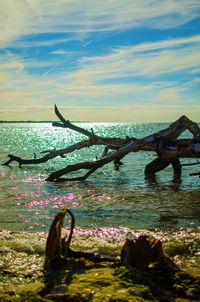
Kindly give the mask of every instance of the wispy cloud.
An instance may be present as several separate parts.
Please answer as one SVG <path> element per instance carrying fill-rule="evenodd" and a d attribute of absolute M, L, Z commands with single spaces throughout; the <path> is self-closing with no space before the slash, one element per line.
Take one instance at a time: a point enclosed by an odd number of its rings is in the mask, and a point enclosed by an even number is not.
<path fill-rule="evenodd" d="M 11 80 L 10 83 L 19 85 L 19 82 L 24 83 L 30 82 L 31 88 L 37 84 L 38 88 L 44 87 L 44 92 L 48 86 L 50 90 L 54 89 L 55 96 L 61 95 L 72 96 L 113 96 L 130 94 L 130 96 L 138 95 L 147 91 L 166 88 L 166 85 L 170 88 L 181 84 L 178 79 L 172 81 L 169 75 L 179 72 L 183 72 L 190 74 L 193 67 L 196 71 L 198 66 L 200 67 L 200 54 L 199 50 L 200 44 L 200 35 L 186 39 L 176 39 L 146 44 L 115 49 L 106 55 L 91 57 L 85 57 L 80 60 L 75 70 L 68 71 L 66 62 L 62 60 L 56 60 L 53 65 L 51 59 L 46 62 L 41 62 L 41 66 L 45 66 L 49 68 L 40 77 L 28 75 L 26 71 L 26 64 L 31 64 L 32 68 L 40 67 L 40 62 L 36 61 L 27 62 L 15 57 L 5 56 L 1 63 L 2 79 L 6 76 L 7 80 L 3 82 L 8 82 L 8 76 Z M 146 77 L 146 84 L 142 78 L 134 84 L 134 76 Z M 61 66 L 61 73 L 51 74 L 54 69 Z M 115 79 L 126 79 L 126 82 L 114 83 Z M 175 93 L 182 94 L 182 89 L 178 88 Z M 159 84 L 158 76 L 164 77 Z M 18 78 L 20 73 L 21 79 Z M 190 77 L 187 81 L 191 81 Z"/>
<path fill-rule="evenodd" d="M 68 54 L 68 51 L 67 51 L 63 49 L 59 49 L 57 50 L 51 51 L 50 54 L 57 55 L 64 55 Z"/>
<path fill-rule="evenodd" d="M 200 36 L 193 37 L 180 39 L 174 39 L 152 43 L 148 43 L 135 46 L 123 47 L 114 50 L 106 55 L 82 58 L 78 69 L 71 72 L 65 72 L 65 68 L 57 82 L 57 86 L 60 93 L 67 96 L 98 97 L 106 98 L 107 103 L 109 97 L 117 101 L 121 96 L 121 99 L 129 97 L 129 101 L 137 104 L 141 103 L 145 98 L 146 102 L 158 104 L 168 103 L 170 106 L 181 105 L 181 102 L 187 104 L 193 100 L 197 105 L 197 92 L 193 92 L 193 95 L 187 100 L 187 94 L 191 92 L 191 87 L 198 87 L 198 83 L 191 74 L 192 69 L 197 71 L 197 67 L 200 66 Z M 177 76 L 177 73 L 183 73 L 184 77 Z"/>
<path fill-rule="evenodd" d="M 52 37 L 48 36 L 49 37 L 35 37 L 31 36 L 31 39 L 28 39 L 28 37 L 19 35 L 14 42 L 14 47 L 19 49 L 28 48 L 34 48 L 45 47 L 54 46 L 54 45 L 67 43 L 74 39 L 77 40 L 75 39 L 79 40 L 80 38 L 80 36 L 76 35 L 77 36 L 73 35 L 73 37 L 68 36 L 60 38 L 54 37 L 56 36 Z M 12 43 L 9 43 L 9 46 L 12 46 Z"/>
<path fill-rule="evenodd" d="M 158 118 L 167 118 L 166 112 L 172 115 L 184 108 L 184 114 L 191 111 L 194 116 L 198 115 L 194 108 L 199 108 L 199 95 L 200 49 L 200 35 L 181 35 L 177 38 L 171 38 L 166 33 L 169 28 L 179 27 L 200 16 L 200 9 L 199 0 L 126 0 L 122 1 L 112 0 L 86 1 L 78 0 L 73 1 L 57 0 L 28 0 L 24 1 L 6 0 L 1 3 L 1 28 L 0 45 L 5 48 L 1 51 L 0 66 L 0 97 L 4 106 L 0 111 L 5 117 L 7 107 L 11 119 L 17 111 L 19 115 L 27 108 L 33 108 L 40 115 L 49 118 L 45 108 L 49 108 L 56 102 L 71 110 L 69 118 L 91 120 L 95 113 L 99 120 L 119 120 L 142 120 L 146 114 L 151 113 L 151 120 L 156 120 L 155 111 L 162 113 Z M 153 28 L 165 34 L 151 39 L 137 41 L 130 34 L 130 30 L 136 34 L 138 28 Z M 114 38 L 115 44 L 110 43 L 109 37 L 119 32 L 124 32 L 129 29 L 128 37 L 130 43 L 121 43 Z M 106 43 L 99 52 L 100 43 Z"/>
<path fill-rule="evenodd" d="M 86 0 L 67 1 L 59 0 L 56 1 L 52 0 L 45 1 L 41 0 L 29 0 L 25 1 L 8 0 L 1 2 L 1 35 L 0 42 L 1 46 L 11 45 L 15 41 L 21 37 L 27 35 L 31 35 L 45 33 L 74 33 L 69 39 L 79 39 L 92 32 L 110 32 L 118 30 L 125 30 L 131 28 L 136 28 L 140 26 L 159 28 L 170 28 L 182 25 L 194 19 L 200 15 L 200 8 L 198 0 L 156 0 L 142 0 L 144 1 L 130 0 L 119 1 L 113 0 L 102 0 L 98 1 Z M 53 40 L 48 43 L 56 43 Z M 31 41 L 27 42 L 30 46 Z"/>
<path fill-rule="evenodd" d="M 85 47 L 89 45 L 92 41 L 93 40 L 90 40 L 85 43 L 84 44 L 82 47 L 84 48 Z"/>
<path fill-rule="evenodd" d="M 80 63 L 84 67 L 76 75 L 77 79 L 79 76 L 86 78 L 88 77 L 98 79 L 106 79 L 138 75 L 157 76 L 168 73 L 173 73 L 189 69 L 197 70 L 198 65 L 200 68 L 200 35 L 192 37 L 179 39 L 173 39 L 152 43 L 147 43 L 135 46 L 123 47 L 114 50 L 109 54 L 101 56 L 81 59 Z"/>
<path fill-rule="evenodd" d="M 185 106 L 186 110 L 197 104 L 196 99 L 191 96 L 188 100 L 184 93 L 190 91 L 191 83 L 181 88 L 179 83 L 175 81 L 168 82 L 155 80 L 150 83 L 143 84 L 143 81 L 137 84 L 132 82 L 132 83 L 117 84 L 96 82 L 97 77 L 96 66 L 92 73 L 88 74 L 86 69 L 87 78 L 84 74 L 83 66 L 80 71 L 72 72 L 71 74 L 51 75 L 50 68 L 47 74 L 40 78 L 26 74 L 26 71 L 20 67 L 20 63 L 15 62 L 10 69 L 1 69 L 0 77 L 1 87 L 5 87 L 0 93 L 1 99 L 7 108 L 10 102 L 14 110 L 18 111 L 19 107 L 24 108 L 29 104 L 40 111 L 41 106 L 50 108 L 50 104 L 57 102 L 69 107 L 73 104 L 74 109 L 70 114 L 69 118 L 73 119 L 77 119 L 76 114 L 81 119 L 91 120 L 93 115 L 91 115 L 91 108 L 93 108 L 97 114 L 99 120 L 110 120 L 109 115 L 105 111 L 110 113 L 114 120 L 119 121 L 126 120 L 131 121 L 130 114 L 131 106 L 135 105 L 137 108 L 136 112 L 142 105 L 142 110 L 146 112 L 154 105 L 157 111 L 162 107 L 166 105 L 171 108 L 178 106 L 182 108 Z M 101 114 L 95 110 L 97 104 L 101 104 L 102 108 Z M 119 112 L 112 116 L 111 105 Z M 85 111 L 89 103 L 90 104 L 87 115 Z M 43 109 L 43 114 L 49 116 Z M 143 115 L 136 117 L 142 119 Z M 198 83 L 193 83 L 193 85 L 198 85 Z M 119 111 L 123 116 L 120 117 Z M 123 105 L 119 105 L 122 101 Z"/>
<path fill-rule="evenodd" d="M 28 8 L 24 2 L 20 1 L 15 1 L 9 0 L 7 1 L 1 1 L 0 6 L 1 9 L 0 22 L 1 33 L 0 38 L 0 47 L 2 47 L 14 42 L 17 38 L 21 36 L 21 34 L 25 34 L 27 29 L 27 24 L 31 22 L 28 19 Z"/>

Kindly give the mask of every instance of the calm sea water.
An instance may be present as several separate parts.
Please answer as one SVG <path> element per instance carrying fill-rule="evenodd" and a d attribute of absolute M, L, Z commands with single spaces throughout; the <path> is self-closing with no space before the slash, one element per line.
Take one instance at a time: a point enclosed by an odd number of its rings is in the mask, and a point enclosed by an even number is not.
<path fill-rule="evenodd" d="M 64 158 L 59 157 L 40 165 L 23 166 L 20 170 L 16 163 L 9 167 L 0 166 L 0 184 L 1 188 L 0 195 L 0 228 L 9 230 L 35 232 L 48 230 L 52 219 L 60 207 L 69 207 L 75 215 L 78 227 L 92 229 L 100 227 L 126 227 L 132 230 L 143 229 L 155 231 L 157 228 L 173 236 L 173 232 L 184 230 L 191 241 L 194 233 L 198 232 L 200 213 L 200 178 L 188 176 L 190 172 L 198 170 L 197 166 L 184 167 L 181 181 L 177 183 L 173 181 L 173 173 L 170 167 L 159 173 L 153 182 L 144 178 L 144 166 L 154 159 L 156 155 L 149 152 L 138 152 L 127 155 L 123 160 L 124 165 L 119 170 L 115 170 L 112 163 L 100 169 L 85 182 L 53 183 L 46 182 L 45 178 L 52 172 L 69 164 L 85 160 L 92 160 L 103 152 L 103 146 L 84 149 L 69 154 Z M 9 153 L 26 158 L 33 158 L 35 152 L 39 158 L 40 152 L 45 150 L 62 148 L 84 139 L 84 136 L 70 130 L 52 127 L 50 123 L 14 123 L 12 124 L 0 124 L 0 163 L 5 162 Z M 167 124 L 136 124 L 84 123 L 79 125 L 88 129 L 93 128 L 97 135 L 119 137 L 131 136 L 138 137 L 143 137 L 167 126 Z M 195 162 L 191 159 L 182 159 L 184 163 Z M 189 133 L 183 135 L 188 137 Z"/>

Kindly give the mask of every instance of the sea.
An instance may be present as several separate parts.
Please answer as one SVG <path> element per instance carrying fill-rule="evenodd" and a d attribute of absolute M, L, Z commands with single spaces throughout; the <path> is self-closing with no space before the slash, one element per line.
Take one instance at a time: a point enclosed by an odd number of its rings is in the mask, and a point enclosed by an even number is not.
<path fill-rule="evenodd" d="M 25 165 L 20 168 L 17 163 L 13 163 L 9 166 L 0 165 L 0 229 L 15 232 L 21 232 L 23 242 L 23 234 L 27 233 L 32 234 L 43 232 L 47 233 L 54 217 L 60 208 L 67 207 L 73 212 L 76 220 L 76 229 L 80 234 L 91 234 L 103 252 L 106 239 L 121 244 L 128 234 L 149 234 L 162 240 L 168 247 L 167 251 L 181 267 L 199 274 L 200 257 L 200 178 L 188 175 L 199 170 L 199 166 L 183 166 L 182 177 L 178 180 L 173 178 L 173 171 L 170 166 L 164 170 L 159 172 L 153 180 L 145 178 L 144 171 L 145 165 L 152 161 L 157 156 L 152 152 L 141 151 L 137 152 L 132 152 L 122 159 L 123 164 L 117 170 L 111 162 L 95 172 L 85 181 L 52 183 L 45 180 L 49 174 L 68 165 L 88 160 L 94 160 L 103 153 L 104 146 L 93 146 L 66 154 L 65 157 L 57 157 L 45 163 L 36 165 Z M 32 123 L 0 123 L 0 159 L 1 165 L 8 160 L 7 154 L 12 154 L 26 159 L 43 156 L 42 151 L 46 150 L 61 149 L 86 139 L 84 135 L 68 129 L 55 127 L 50 123 Z M 168 123 L 148 123 L 138 124 L 116 123 L 77 123 L 78 126 L 94 131 L 99 136 L 124 138 L 127 136 L 141 138 L 167 127 Z M 181 159 L 181 163 L 192 163 L 198 161 L 195 159 Z M 85 171 L 80 171 L 67 176 L 81 175 Z M 191 137 L 190 133 L 186 131 L 181 137 Z"/>

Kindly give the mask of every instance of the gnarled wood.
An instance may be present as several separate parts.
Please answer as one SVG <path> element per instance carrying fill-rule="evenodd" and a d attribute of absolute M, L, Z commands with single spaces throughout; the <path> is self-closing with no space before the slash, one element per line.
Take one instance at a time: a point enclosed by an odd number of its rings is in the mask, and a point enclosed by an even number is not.
<path fill-rule="evenodd" d="M 60 150 L 51 150 L 41 151 L 46 154 L 40 158 L 24 159 L 11 154 L 8 155 L 9 160 L 4 163 L 4 165 L 10 165 L 13 161 L 17 162 L 20 166 L 30 164 L 38 164 L 43 163 L 58 156 L 65 157 L 67 153 L 73 152 L 77 150 L 95 145 L 104 145 L 105 149 L 102 155 L 94 161 L 86 161 L 69 165 L 59 170 L 52 173 L 47 179 L 49 181 L 56 181 L 65 180 L 69 181 L 82 180 L 86 179 L 98 169 L 111 162 L 118 168 L 121 163 L 121 159 L 129 153 L 132 152 L 136 152 L 141 150 L 146 151 L 154 151 L 159 156 L 145 167 L 145 174 L 152 174 L 164 169 L 171 164 L 176 174 L 181 174 L 181 164 L 179 160 L 181 158 L 200 158 L 200 130 L 197 124 L 192 121 L 185 116 L 182 116 L 168 127 L 145 137 L 137 139 L 134 137 L 117 138 L 103 137 L 96 135 L 93 130 L 89 131 L 73 124 L 64 118 L 55 104 L 55 113 L 60 120 L 60 122 L 53 123 L 54 126 L 67 128 L 82 134 L 89 138 Z M 87 170 L 87 172 L 81 176 L 69 178 L 71 177 L 62 178 L 63 175 L 80 170 Z M 192 139 L 177 139 L 185 130 L 189 130 L 194 135 Z"/>
<path fill-rule="evenodd" d="M 175 265 L 168 256 L 164 253 L 161 241 L 152 237 L 146 235 L 142 235 L 136 239 L 131 239 L 127 238 L 121 252 L 121 261 L 123 265 L 129 268 L 135 268 L 141 270 L 147 270 L 151 266 L 156 263 L 156 265 L 160 265 L 162 267 L 166 267 L 166 265 L 168 269 L 174 270 L 178 268 Z"/>
<path fill-rule="evenodd" d="M 75 219 L 72 213 L 67 209 L 61 209 L 56 215 L 51 225 L 47 241 L 45 268 L 45 287 L 37 293 L 49 301 L 92 301 L 104 301 L 105 286 L 108 286 L 110 291 L 111 282 L 113 283 L 112 294 L 117 288 L 122 295 L 114 297 L 113 301 L 123 300 L 124 301 L 134 300 L 136 292 L 142 288 L 140 299 L 146 298 L 154 301 L 174 301 L 179 297 L 187 301 L 191 300 L 198 301 L 200 290 L 200 282 L 199 278 L 188 274 L 180 269 L 165 253 L 161 241 L 153 237 L 144 234 L 134 239 L 130 233 L 122 248 L 120 257 L 116 257 L 89 252 L 75 251 L 71 249 L 70 244 L 75 223 Z M 70 234 L 66 242 L 65 238 L 61 239 L 61 228 L 63 225 L 63 218 L 66 213 L 70 213 L 71 221 Z M 85 295 L 85 288 L 94 290 L 94 295 Z M 83 283 L 76 297 L 71 291 L 73 286 L 77 292 L 81 283 Z M 123 296 L 126 288 L 132 295 Z M 98 296 L 102 288 L 103 296 Z M 106 282 L 109 277 L 110 283 L 106 284 Z M 103 261 L 101 266 L 96 264 Z M 100 274 L 102 278 L 98 279 Z M 84 282 L 87 278 L 87 283 Z M 37 297 L 34 301 L 39 299 Z"/>
<path fill-rule="evenodd" d="M 94 133 L 93 131 L 91 132 L 87 130 L 77 126 L 71 123 L 70 122 L 70 121 L 65 119 L 59 111 L 56 105 L 55 106 L 55 113 L 58 117 L 62 123 L 62 124 L 56 122 L 52 124 L 54 126 L 67 128 L 83 134 L 87 136 L 89 136 L 87 137 L 93 141 L 96 141 L 98 138 Z"/>
<path fill-rule="evenodd" d="M 89 260 L 96 262 L 106 261 L 113 262 L 119 262 L 119 259 L 110 256 L 97 253 L 89 252 L 78 251 L 72 250 L 70 246 L 72 238 L 75 225 L 75 218 L 71 211 L 66 208 L 64 208 L 59 210 L 59 211 L 55 216 L 50 228 L 46 244 L 45 257 L 44 269 L 47 270 L 53 265 L 60 265 L 58 264 L 65 265 L 65 259 L 73 257 L 74 258 L 81 258 L 83 257 Z M 70 229 L 69 236 L 61 237 L 61 233 L 64 223 L 64 217 L 67 212 L 71 217 L 71 224 Z"/>

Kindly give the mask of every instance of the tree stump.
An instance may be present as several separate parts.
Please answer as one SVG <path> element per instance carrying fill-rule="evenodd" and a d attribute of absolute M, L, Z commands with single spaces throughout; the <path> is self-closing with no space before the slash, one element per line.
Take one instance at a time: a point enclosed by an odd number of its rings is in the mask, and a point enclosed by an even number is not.
<path fill-rule="evenodd" d="M 149 236 L 145 235 L 141 235 L 139 238 L 135 239 L 129 239 L 127 238 L 121 252 L 121 261 L 123 265 L 129 268 L 135 268 L 141 270 L 146 270 L 151 267 L 151 266 L 156 264 L 158 266 L 166 267 L 166 266 L 171 269 L 175 269 L 176 266 L 173 263 L 170 258 L 166 255 L 165 254 L 163 250 L 161 241 Z"/>

